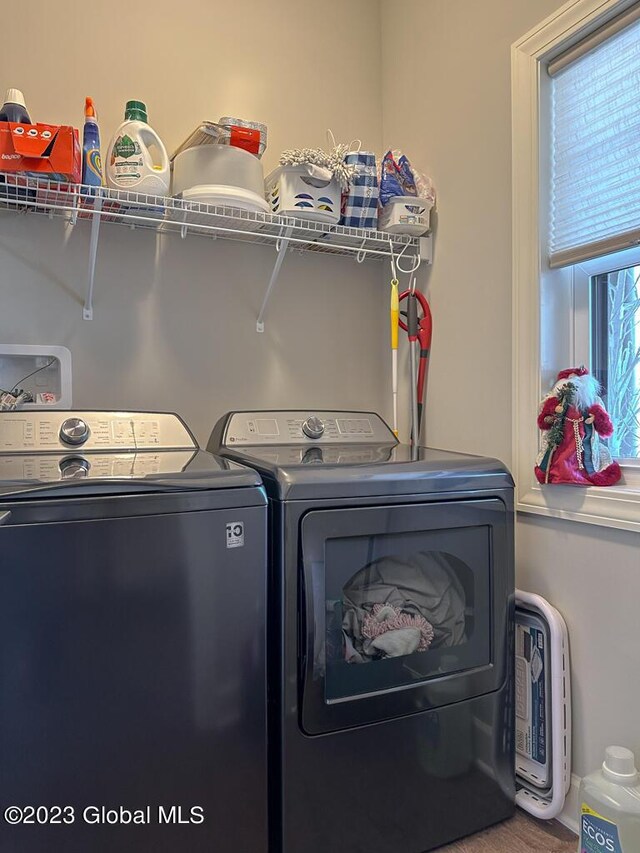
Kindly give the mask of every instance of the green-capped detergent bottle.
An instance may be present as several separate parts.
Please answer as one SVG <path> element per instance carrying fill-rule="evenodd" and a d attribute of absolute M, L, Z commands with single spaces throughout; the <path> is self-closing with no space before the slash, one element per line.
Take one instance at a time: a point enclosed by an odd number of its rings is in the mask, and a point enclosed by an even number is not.
<path fill-rule="evenodd" d="M 611 746 L 606 749 L 605 758 L 601 769 L 583 778 L 580 787 L 580 830 L 579 853 L 638 853 L 640 849 L 640 783 L 633 752 L 623 747 Z"/>
<path fill-rule="evenodd" d="M 147 113 L 146 106 L 142 101 L 130 100 L 126 105 L 124 122 L 119 126 L 112 139 L 108 148 L 105 175 L 107 186 L 114 189 L 151 195 L 164 196 L 168 195 L 170 182 L 170 165 L 166 149 L 159 136 L 147 122 Z"/>

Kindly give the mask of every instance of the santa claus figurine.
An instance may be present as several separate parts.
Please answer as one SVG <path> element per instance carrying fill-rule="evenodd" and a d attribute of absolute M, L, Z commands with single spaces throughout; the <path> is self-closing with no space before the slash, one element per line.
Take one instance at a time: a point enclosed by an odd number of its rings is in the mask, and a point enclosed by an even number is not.
<path fill-rule="evenodd" d="M 615 429 L 599 395 L 599 385 L 584 366 L 561 371 L 554 386 L 548 396 L 542 402 L 537 422 L 539 427 L 544 433 L 544 446 L 538 457 L 535 472 L 539 483 L 582 485 L 609 486 L 618 482 L 621 476 L 621 469 L 617 462 L 612 461 L 609 451 L 600 439 L 610 436 Z"/>

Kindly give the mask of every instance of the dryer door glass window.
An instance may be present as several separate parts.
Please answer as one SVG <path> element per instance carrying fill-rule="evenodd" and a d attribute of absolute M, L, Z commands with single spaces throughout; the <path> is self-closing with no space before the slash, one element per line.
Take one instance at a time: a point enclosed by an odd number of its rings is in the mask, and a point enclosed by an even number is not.
<path fill-rule="evenodd" d="M 330 539 L 326 542 L 325 581 L 326 699 L 333 700 L 356 694 L 370 693 L 485 665 L 490 662 L 490 590 L 488 530 L 479 526 L 441 531 L 410 532 Z"/>
<path fill-rule="evenodd" d="M 495 639 L 504 635 L 511 567 L 506 546 L 506 511 L 500 500 L 470 500 L 457 502 L 313 512 L 303 522 L 304 603 L 306 642 L 303 706 L 317 731 L 322 713 L 348 724 L 351 716 L 344 704 L 355 700 L 363 713 L 367 703 L 378 704 L 369 717 L 384 716 L 384 702 L 397 713 L 409 713 L 497 689 L 505 673 L 503 649 L 496 658 Z M 408 687 L 426 690 L 419 699 Z"/>

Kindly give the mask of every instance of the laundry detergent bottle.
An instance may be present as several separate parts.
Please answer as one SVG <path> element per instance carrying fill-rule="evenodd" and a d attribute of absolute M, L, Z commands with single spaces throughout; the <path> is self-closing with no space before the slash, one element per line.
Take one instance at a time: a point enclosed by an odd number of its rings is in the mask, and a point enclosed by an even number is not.
<path fill-rule="evenodd" d="M 127 101 L 125 113 L 125 121 L 120 125 L 112 139 L 108 148 L 105 174 L 107 186 L 114 189 L 159 196 L 169 195 L 170 173 L 169 159 L 164 145 L 158 135 L 148 124 L 146 106 L 142 101 Z"/>
<path fill-rule="evenodd" d="M 581 805 L 579 853 L 637 853 L 640 849 L 640 785 L 633 752 L 623 747 L 611 746 L 606 749 L 604 762 L 601 769 L 583 778 L 581 783 L 579 801 Z"/>
<path fill-rule="evenodd" d="M 14 88 L 7 89 L 4 105 L 0 108 L 0 121 L 27 124 L 31 124 L 31 120 L 27 110 L 23 93 L 19 90 Z"/>

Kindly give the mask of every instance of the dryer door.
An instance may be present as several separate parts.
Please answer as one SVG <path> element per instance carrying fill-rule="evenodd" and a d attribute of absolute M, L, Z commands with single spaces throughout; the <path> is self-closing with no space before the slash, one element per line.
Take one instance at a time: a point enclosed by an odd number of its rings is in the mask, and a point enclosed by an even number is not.
<path fill-rule="evenodd" d="M 301 725 L 308 734 L 316 734 L 431 709 L 497 690 L 507 677 L 508 643 L 513 621 L 513 568 L 511 516 L 501 499 L 491 498 L 433 503 L 312 511 L 302 519 L 302 573 L 300 589 L 300 635 Z"/>

